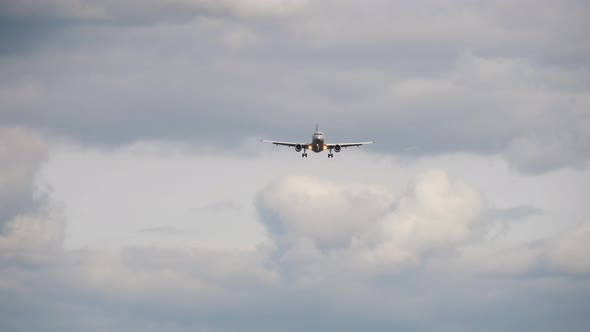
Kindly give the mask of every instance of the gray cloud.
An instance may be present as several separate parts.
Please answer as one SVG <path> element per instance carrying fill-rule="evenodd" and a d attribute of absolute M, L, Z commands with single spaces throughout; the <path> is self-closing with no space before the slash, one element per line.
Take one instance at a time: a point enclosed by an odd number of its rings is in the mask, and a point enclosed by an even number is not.
<path fill-rule="evenodd" d="M 491 154 L 501 153 L 518 171 L 540 173 L 562 167 L 585 168 L 588 160 L 588 111 L 587 49 L 584 45 L 584 3 L 572 1 L 550 6 L 552 11 L 526 11 L 522 3 L 466 4 L 464 11 L 434 5 L 375 2 L 364 10 L 343 10 L 356 8 L 354 3 L 312 2 L 306 5 L 298 2 L 166 2 L 172 9 L 157 15 L 159 6 L 144 6 L 136 12 L 134 2 L 96 4 L 99 8 L 64 5 L 59 1 L 54 4 L 59 17 L 112 17 L 121 22 L 134 22 L 131 13 L 152 21 L 164 20 L 189 7 L 195 10 L 228 11 L 249 17 L 250 9 L 256 20 L 218 19 L 189 20 L 181 25 L 121 25 L 107 22 L 83 27 L 74 24 L 38 52 L 20 58 L 8 57 L 0 62 L 5 77 L 0 88 L 3 109 L 0 122 L 33 127 L 80 142 L 110 146 L 152 139 L 177 140 L 231 149 L 247 138 L 267 136 L 293 140 L 305 139 L 316 121 L 335 140 L 373 139 L 380 143 L 371 148 L 382 152 L 410 156 L 460 152 Z M 43 10 L 32 3 L 14 5 L 11 12 L 34 17 Z M 352 28 L 349 21 L 367 22 Z M 291 7 L 298 15 L 283 17 L 283 12 L 292 13 Z M 285 19 L 272 19 L 274 14 Z"/>
<path fill-rule="evenodd" d="M 487 214 L 491 221 L 490 228 L 497 227 L 498 231 L 497 236 L 503 236 L 508 234 L 513 224 L 517 222 L 525 220 L 531 217 L 540 216 L 545 212 L 540 208 L 528 205 L 518 205 L 513 207 L 499 209 L 497 208 L 490 208 Z"/>
<path fill-rule="evenodd" d="M 227 199 L 223 200 L 216 201 L 212 203 L 204 205 L 199 208 L 200 211 L 203 211 L 211 213 L 220 213 L 225 211 L 234 210 L 239 210 L 240 208 L 238 204 L 231 200 Z"/>
<path fill-rule="evenodd" d="M 529 205 L 518 205 L 507 208 L 499 209 L 490 209 L 489 213 L 490 217 L 496 219 L 512 221 L 516 221 L 528 218 L 528 217 L 541 215 L 543 214 L 543 210 L 537 207 Z"/>
<path fill-rule="evenodd" d="M 285 17 L 295 14 L 305 9 L 307 0 L 244 1 L 238 0 L 184 0 L 162 1 L 157 0 L 143 1 L 107 1 L 93 2 L 74 0 L 54 0 L 48 1 L 26 0 L 17 2 L 11 1 L 0 1 L 0 56 L 13 56 L 37 51 L 41 48 L 51 44 L 48 39 L 60 39 L 62 35 L 73 29 L 98 28 L 109 26 L 124 28 L 132 28 L 138 26 L 149 26 L 161 24 L 186 24 L 196 19 L 203 18 L 228 19 L 251 19 Z"/>
<path fill-rule="evenodd" d="M 76 0 L 53 0 L 49 1 L 25 0 L 18 2 L 2 2 L 3 15 L 8 17 L 29 18 L 42 20 L 43 18 L 84 20 L 91 21 L 96 20 L 128 22 L 133 20 L 153 22 L 159 22 L 169 20 L 177 20 L 184 21 L 188 18 L 193 18 L 200 15 L 230 13 L 238 16 L 245 16 L 286 15 L 302 9 L 306 4 L 306 0 L 281 0 L 259 1 L 223 0 L 218 1 L 202 0 L 183 0 L 161 1 L 156 0 L 142 1 L 130 1 L 122 3 L 118 1 L 89 2 Z"/>
<path fill-rule="evenodd" d="M 583 169 L 587 166 L 588 160 L 588 156 L 587 151 L 590 151 L 590 133 L 581 127 L 587 126 L 587 116 L 583 115 L 577 124 L 571 124 L 570 126 L 561 128 L 558 132 L 552 132 L 541 134 L 527 134 L 515 138 L 510 144 L 506 153 L 507 157 L 516 168 L 529 172 L 535 173 L 539 173 L 554 169 L 563 166 L 564 162 L 577 169 Z"/>
<path fill-rule="evenodd" d="M 154 227 L 142 229 L 137 232 L 147 235 L 162 235 L 177 236 L 181 235 L 194 234 L 199 232 L 197 230 L 189 229 L 185 229 L 167 226 L 162 226 L 158 227 Z"/>

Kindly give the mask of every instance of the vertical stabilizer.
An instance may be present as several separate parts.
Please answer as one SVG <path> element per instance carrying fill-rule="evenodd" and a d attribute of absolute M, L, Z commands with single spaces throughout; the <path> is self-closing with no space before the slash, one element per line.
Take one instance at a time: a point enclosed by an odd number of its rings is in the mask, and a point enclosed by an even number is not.
<path fill-rule="evenodd" d="M 317 133 L 319 129 L 318 128 L 318 123 L 316 123 L 316 131 Z"/>

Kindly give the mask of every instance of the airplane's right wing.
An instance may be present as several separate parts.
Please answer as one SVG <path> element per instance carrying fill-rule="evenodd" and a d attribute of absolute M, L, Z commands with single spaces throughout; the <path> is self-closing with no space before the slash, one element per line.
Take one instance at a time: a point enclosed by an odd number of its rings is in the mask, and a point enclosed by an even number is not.
<path fill-rule="evenodd" d="M 277 141 L 265 140 L 261 140 L 262 142 L 271 143 L 278 146 L 278 145 L 291 147 L 295 147 L 299 146 L 300 147 L 309 145 L 307 143 L 303 143 L 287 142 Z"/>

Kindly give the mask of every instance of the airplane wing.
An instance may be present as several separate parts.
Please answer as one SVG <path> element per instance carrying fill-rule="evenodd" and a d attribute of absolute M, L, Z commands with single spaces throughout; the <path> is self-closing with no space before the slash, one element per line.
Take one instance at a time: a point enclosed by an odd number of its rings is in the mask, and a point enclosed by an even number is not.
<path fill-rule="evenodd" d="M 329 149 L 333 149 L 337 146 L 343 147 L 344 148 L 358 146 L 356 147 L 360 146 L 375 143 L 373 142 L 356 142 L 352 143 L 332 143 L 326 144 L 327 148 Z"/>
<path fill-rule="evenodd" d="M 279 145 L 283 146 L 294 147 L 298 145 L 302 146 L 306 146 L 309 144 L 307 143 L 303 143 L 287 142 L 277 141 L 265 140 L 261 140 L 262 142 L 271 143 L 275 145 Z"/>

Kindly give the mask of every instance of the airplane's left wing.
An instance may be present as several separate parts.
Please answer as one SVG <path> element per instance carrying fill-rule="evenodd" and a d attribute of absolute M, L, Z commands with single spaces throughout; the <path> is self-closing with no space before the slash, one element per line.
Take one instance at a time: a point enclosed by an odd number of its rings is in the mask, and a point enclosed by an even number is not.
<path fill-rule="evenodd" d="M 375 143 L 371 141 L 372 142 L 363 142 L 345 143 L 334 143 L 326 144 L 327 148 L 330 149 L 338 149 L 335 147 L 341 147 L 345 148 L 349 147 L 360 146 Z"/>

